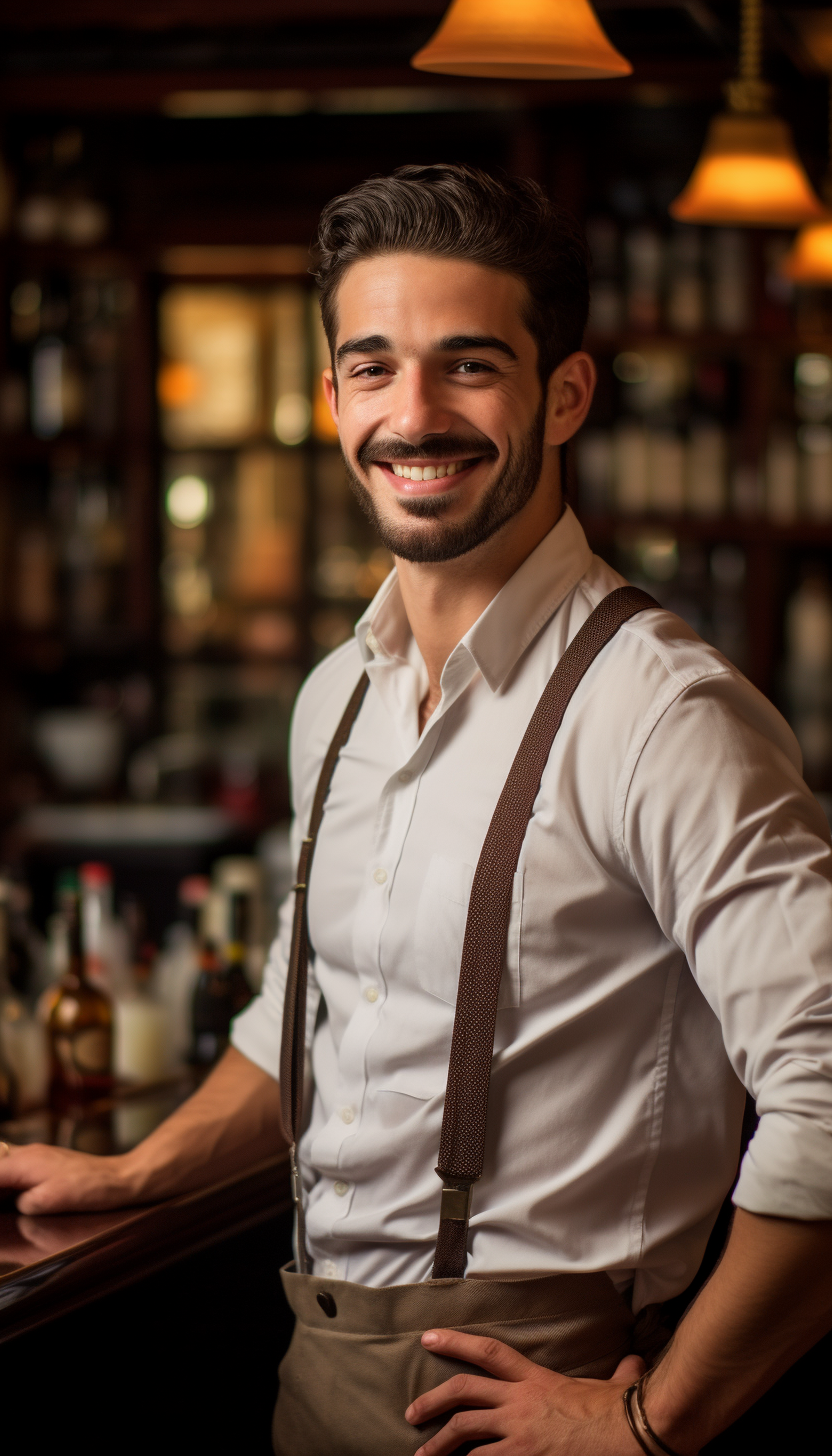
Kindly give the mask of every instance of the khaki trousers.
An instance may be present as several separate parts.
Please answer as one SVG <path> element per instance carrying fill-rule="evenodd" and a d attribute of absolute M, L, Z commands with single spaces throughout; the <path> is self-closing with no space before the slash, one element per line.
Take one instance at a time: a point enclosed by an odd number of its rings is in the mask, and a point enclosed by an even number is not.
<path fill-rule="evenodd" d="M 502 1340 L 535 1362 L 569 1375 L 607 1378 L 633 1346 L 633 1316 L 606 1274 L 567 1274 L 515 1281 L 483 1280 L 431 1280 L 418 1284 L 376 1288 L 295 1273 L 291 1265 L 282 1272 L 283 1288 L 297 1320 L 292 1342 L 280 1368 L 280 1391 L 273 1422 L 275 1456 L 410 1456 L 443 1425 L 448 1416 L 415 1429 L 403 1419 L 410 1401 L 457 1373 L 474 1370 L 472 1366 L 430 1353 L 419 1344 L 422 1333 L 431 1327 L 446 1327 Z"/>

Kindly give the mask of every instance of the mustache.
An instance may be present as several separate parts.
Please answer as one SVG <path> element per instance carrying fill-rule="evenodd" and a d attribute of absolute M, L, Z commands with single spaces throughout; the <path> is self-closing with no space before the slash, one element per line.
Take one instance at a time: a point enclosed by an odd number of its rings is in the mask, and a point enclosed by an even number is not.
<path fill-rule="evenodd" d="M 364 468 L 373 463 L 407 460 L 432 459 L 438 454 L 457 456 L 498 459 L 499 451 L 492 441 L 481 435 L 475 437 L 448 434 L 435 437 L 419 445 L 408 445 L 405 441 L 398 439 L 369 440 L 360 447 L 356 456 L 357 463 Z"/>

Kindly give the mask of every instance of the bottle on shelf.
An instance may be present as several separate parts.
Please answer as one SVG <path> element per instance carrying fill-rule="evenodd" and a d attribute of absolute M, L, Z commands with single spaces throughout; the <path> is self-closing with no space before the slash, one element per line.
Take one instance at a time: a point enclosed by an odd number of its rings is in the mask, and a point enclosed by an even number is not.
<path fill-rule="evenodd" d="M 198 1065 L 212 1066 L 228 1048 L 231 1020 L 251 1001 L 252 993 L 244 972 L 246 955 L 249 912 L 249 896 L 241 892 L 231 893 L 229 910 L 230 932 L 221 953 L 217 953 L 217 918 L 222 915 L 223 897 L 213 890 L 206 903 L 200 949 L 200 972 L 194 992 L 192 1061 Z"/>
<path fill-rule="evenodd" d="M 112 1005 L 108 996 L 88 979 L 85 959 L 80 896 L 67 891 L 64 896 L 64 912 L 67 920 L 68 968 L 61 980 L 48 1018 L 52 1058 L 51 1096 L 56 1105 L 101 1095 L 112 1087 Z"/>
<path fill-rule="evenodd" d="M 146 919 L 143 906 L 134 897 L 121 902 L 122 917 L 128 928 L 131 944 L 129 984 L 125 984 L 113 1002 L 114 1024 L 114 1043 L 113 1062 L 115 1075 L 122 1081 L 148 1085 L 162 1081 L 168 1075 L 171 1060 L 170 1043 L 171 1020 L 167 1006 L 156 996 L 151 980 L 151 968 L 156 949 L 146 939 Z"/>
<path fill-rule="evenodd" d="M 210 892 L 210 882 L 206 876 L 193 875 L 185 878 L 180 884 L 178 894 L 180 909 L 179 919 L 168 929 L 162 949 L 157 957 L 153 971 L 153 984 L 155 996 L 167 1009 L 170 1021 L 170 1046 L 172 1068 L 186 1061 L 192 1045 L 192 1006 L 196 982 L 200 972 L 200 917 Z"/>
<path fill-rule="evenodd" d="M 13 1072 L 12 1059 L 7 1052 L 7 1018 L 16 1019 L 20 1008 L 19 998 L 14 993 L 9 976 L 7 903 L 2 892 L 3 886 L 0 881 L 0 1121 L 13 1116 L 17 1109 L 18 1099 L 17 1081 Z"/>
<path fill-rule="evenodd" d="M 109 865 L 91 861 L 80 865 L 79 880 L 81 892 L 83 929 L 86 958 L 86 973 L 90 981 L 101 988 L 107 996 L 112 997 L 131 992 L 133 987 L 129 957 L 129 939 L 125 925 L 114 913 L 113 900 L 113 875 Z"/>
<path fill-rule="evenodd" d="M 23 1112 L 44 1104 L 48 1089 L 48 1056 L 44 1028 L 30 1010 L 30 997 L 37 988 L 37 962 L 27 941 L 28 922 L 25 917 L 25 888 L 3 875 L 0 879 L 0 1061 L 12 1077 L 16 1112 Z"/>

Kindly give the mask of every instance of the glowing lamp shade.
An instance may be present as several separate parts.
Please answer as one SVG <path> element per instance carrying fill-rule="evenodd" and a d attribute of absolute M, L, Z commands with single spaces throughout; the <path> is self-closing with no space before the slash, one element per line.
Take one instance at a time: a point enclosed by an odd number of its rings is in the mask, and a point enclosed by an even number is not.
<path fill-rule="evenodd" d="M 417 69 L 445 74 L 524 79 L 570 78 L 589 79 L 630 75 L 633 66 L 609 43 L 588 0 L 453 0 L 437 32 L 410 62 Z"/>
<path fill-rule="evenodd" d="M 791 227 L 823 217 L 824 208 L 814 192 L 795 151 L 788 126 L 777 116 L 723 113 L 712 120 L 704 148 L 688 184 L 669 209 L 673 217 L 684 222 L 720 225 Z"/>
<path fill-rule="evenodd" d="M 828 287 L 832 286 L 832 214 L 827 214 L 823 220 L 806 225 L 798 234 L 792 247 L 780 265 L 780 271 L 782 275 L 797 283 L 813 284 Z"/>

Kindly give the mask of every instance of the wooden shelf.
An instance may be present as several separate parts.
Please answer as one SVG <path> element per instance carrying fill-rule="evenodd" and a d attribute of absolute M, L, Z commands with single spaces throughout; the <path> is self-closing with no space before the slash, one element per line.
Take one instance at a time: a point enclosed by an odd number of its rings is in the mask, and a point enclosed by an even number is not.
<path fill-rule="evenodd" d="M 734 516 L 700 517 L 691 515 L 633 514 L 615 514 L 593 515 L 581 513 L 579 506 L 578 514 L 589 538 L 606 540 L 620 533 L 632 534 L 666 532 L 683 538 L 712 543 L 725 541 L 771 545 L 817 546 L 832 547 L 832 521 L 800 520 L 782 523 L 763 518 Z"/>

